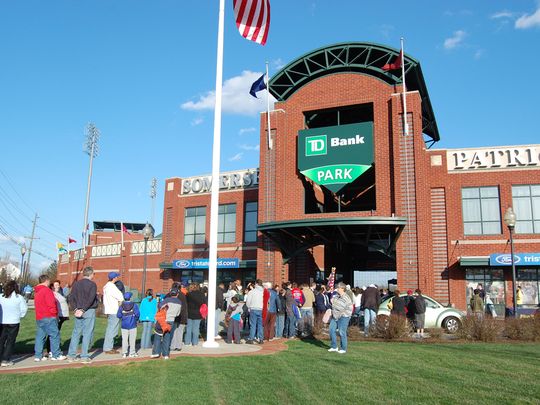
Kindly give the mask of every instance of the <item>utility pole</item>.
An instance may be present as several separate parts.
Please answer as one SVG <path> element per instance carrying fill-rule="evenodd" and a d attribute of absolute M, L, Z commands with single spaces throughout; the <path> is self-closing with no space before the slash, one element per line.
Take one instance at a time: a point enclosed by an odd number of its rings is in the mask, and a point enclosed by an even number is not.
<path fill-rule="evenodd" d="M 157 185 L 157 179 L 154 177 L 151 182 L 150 198 L 152 199 L 152 204 L 151 219 L 150 224 L 154 224 L 155 214 L 155 202 L 157 193 L 156 189 Z"/>
<path fill-rule="evenodd" d="M 32 251 L 33 241 L 35 238 L 35 231 L 37 219 L 39 218 L 37 213 L 36 212 L 35 217 L 33 222 L 32 233 L 30 239 L 30 245 L 28 250 L 28 254 L 24 271 L 24 275 L 23 279 L 25 285 L 28 281 L 30 268 L 30 263 L 31 255 Z"/>
<path fill-rule="evenodd" d="M 93 158 L 97 156 L 98 152 L 98 145 L 97 143 L 100 136 L 99 130 L 95 127 L 93 123 L 88 123 L 86 131 L 86 135 L 85 152 L 89 155 L 90 159 L 89 164 L 89 170 L 87 186 L 86 205 L 85 204 L 84 224 L 82 236 L 83 240 L 82 244 L 83 250 L 86 246 L 87 240 L 88 224 L 88 214 L 90 197 L 91 187 L 91 183 L 93 164 Z"/>

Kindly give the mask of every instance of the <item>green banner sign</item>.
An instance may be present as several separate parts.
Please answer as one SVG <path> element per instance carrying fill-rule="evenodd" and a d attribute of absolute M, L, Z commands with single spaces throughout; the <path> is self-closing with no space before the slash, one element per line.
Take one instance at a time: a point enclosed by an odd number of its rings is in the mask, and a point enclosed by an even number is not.
<path fill-rule="evenodd" d="M 353 182 L 371 167 L 373 163 L 373 122 L 361 123 L 319 128 L 299 131 L 297 148 L 298 152 L 298 168 L 302 174 L 316 183 L 323 186 L 336 193 L 348 184 Z"/>

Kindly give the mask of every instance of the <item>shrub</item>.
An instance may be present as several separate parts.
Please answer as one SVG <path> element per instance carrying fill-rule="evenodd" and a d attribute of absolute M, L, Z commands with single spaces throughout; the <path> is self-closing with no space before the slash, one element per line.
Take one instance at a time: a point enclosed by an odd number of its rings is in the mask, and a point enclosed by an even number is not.
<path fill-rule="evenodd" d="M 521 318 L 508 318 L 505 320 L 504 335 L 510 339 L 514 340 L 527 341 L 540 341 L 540 315 L 537 315 L 533 317 Z"/>
<path fill-rule="evenodd" d="M 502 323 L 493 318 L 485 317 L 480 318 L 472 315 L 468 315 L 462 319 L 462 323 L 461 327 L 458 331 L 457 334 L 460 338 L 473 341 L 491 342 L 497 339 L 500 335 L 502 331 Z"/>
<path fill-rule="evenodd" d="M 443 330 L 440 328 L 434 328 L 432 329 L 427 329 L 426 332 L 429 336 L 430 339 L 437 340 L 441 339 L 441 338 L 443 334 Z"/>
<path fill-rule="evenodd" d="M 370 327 L 370 336 L 387 340 L 408 338 L 412 330 L 411 326 L 407 318 L 394 315 L 387 316 L 385 315 L 381 315 L 377 317 L 375 324 Z"/>

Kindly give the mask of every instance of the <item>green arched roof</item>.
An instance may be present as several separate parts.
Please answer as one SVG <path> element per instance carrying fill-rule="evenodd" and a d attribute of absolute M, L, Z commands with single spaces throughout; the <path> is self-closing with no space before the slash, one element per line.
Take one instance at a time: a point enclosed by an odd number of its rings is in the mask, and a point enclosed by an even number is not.
<path fill-rule="evenodd" d="M 331 74 L 345 72 L 352 72 L 369 75 L 390 84 L 401 84 L 401 69 L 387 72 L 382 69 L 385 64 L 393 62 L 399 54 L 400 50 L 377 44 L 361 42 L 335 44 L 317 49 L 298 58 L 287 65 L 270 79 L 270 93 L 279 101 L 284 101 L 306 84 L 320 77 Z M 405 74 L 407 90 L 419 90 L 422 101 L 423 133 L 431 137 L 434 142 L 440 139 L 437 125 L 419 62 L 405 53 Z"/>

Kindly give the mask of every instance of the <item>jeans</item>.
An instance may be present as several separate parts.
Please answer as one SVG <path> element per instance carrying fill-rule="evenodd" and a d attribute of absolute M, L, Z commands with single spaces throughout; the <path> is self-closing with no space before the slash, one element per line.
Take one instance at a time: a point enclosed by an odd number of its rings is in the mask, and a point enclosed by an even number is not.
<path fill-rule="evenodd" d="M 181 350 L 183 345 L 184 333 L 186 324 L 177 324 L 176 323 L 174 332 L 171 338 L 171 347 L 170 345 L 171 350 Z"/>
<path fill-rule="evenodd" d="M 300 322 L 302 334 L 306 335 L 310 335 L 312 333 L 313 325 L 313 308 L 300 308 L 301 318 L 301 322 Z"/>
<path fill-rule="evenodd" d="M 168 357 L 170 352 L 171 339 L 175 329 L 175 322 L 168 322 L 171 326 L 171 331 L 163 334 L 162 336 L 157 334 L 154 335 L 153 347 L 152 352 L 153 355 L 160 354 Z"/>
<path fill-rule="evenodd" d="M 103 350 L 105 352 L 110 351 L 114 349 L 114 340 L 117 335 L 119 330 L 120 320 L 116 315 L 109 314 L 107 315 L 108 321 L 104 339 Z"/>
<path fill-rule="evenodd" d="M 154 322 L 148 321 L 144 321 L 142 322 L 143 326 L 143 329 L 141 337 L 140 346 L 141 344 L 141 349 L 147 349 L 152 347 L 151 337 L 152 335 L 152 329 L 154 325 Z"/>
<path fill-rule="evenodd" d="M 262 310 L 250 309 L 250 329 L 249 340 L 253 340 L 257 337 L 261 342 L 263 339 L 263 335 L 262 314 Z"/>
<path fill-rule="evenodd" d="M 95 309 L 87 309 L 81 318 L 74 318 L 74 326 L 68 351 L 68 357 L 75 358 L 77 354 L 77 348 L 82 334 L 81 358 L 90 358 L 89 350 L 93 337 L 95 323 L 96 311 Z"/>
<path fill-rule="evenodd" d="M 375 311 L 371 309 L 365 308 L 364 311 L 364 333 L 366 337 L 369 333 L 369 329 L 371 325 L 375 323 L 376 319 L 376 313 Z"/>
<path fill-rule="evenodd" d="M 350 319 L 350 317 L 342 317 L 337 320 L 332 317 L 330 321 L 329 330 L 331 341 L 331 348 L 337 348 L 337 342 L 336 329 L 340 336 L 340 349 L 346 351 L 347 349 L 347 331 Z"/>
<path fill-rule="evenodd" d="M 58 327 L 58 323 L 57 318 L 44 318 L 36 321 L 37 329 L 36 328 L 35 349 L 35 358 L 41 359 L 43 355 L 43 350 L 45 341 L 48 335 L 51 341 L 51 348 L 52 354 L 54 358 L 61 356 L 60 345 L 60 333 Z"/>
<path fill-rule="evenodd" d="M 288 338 L 296 336 L 296 319 L 294 315 L 295 314 L 287 314 L 286 323 L 286 329 L 287 327 L 286 336 Z"/>
<path fill-rule="evenodd" d="M 0 361 L 5 362 L 10 362 L 13 350 L 18 333 L 20 324 L 4 324 L 0 326 L 2 328 L 0 336 Z"/>
<path fill-rule="evenodd" d="M 282 338 L 283 336 L 284 329 L 285 323 L 285 315 L 283 314 L 279 314 L 276 316 L 275 335 L 278 338 Z"/>
<path fill-rule="evenodd" d="M 132 355 L 136 354 L 136 345 L 137 327 L 132 329 L 121 329 L 122 337 L 122 354 L 128 354 L 128 347 L 129 349 L 129 354 Z"/>
<path fill-rule="evenodd" d="M 219 334 L 219 330 L 221 314 L 221 309 L 216 309 L 215 312 L 215 336 L 218 336 Z"/>
<path fill-rule="evenodd" d="M 195 346 L 197 345 L 199 341 L 200 327 L 201 319 L 190 319 L 188 318 L 187 326 L 184 343 L 187 345 L 191 345 Z"/>
<path fill-rule="evenodd" d="M 232 343 L 234 337 L 234 342 L 238 344 L 240 344 L 240 338 L 241 340 L 240 331 L 240 321 L 232 319 L 230 319 L 227 334 L 227 343 Z"/>

